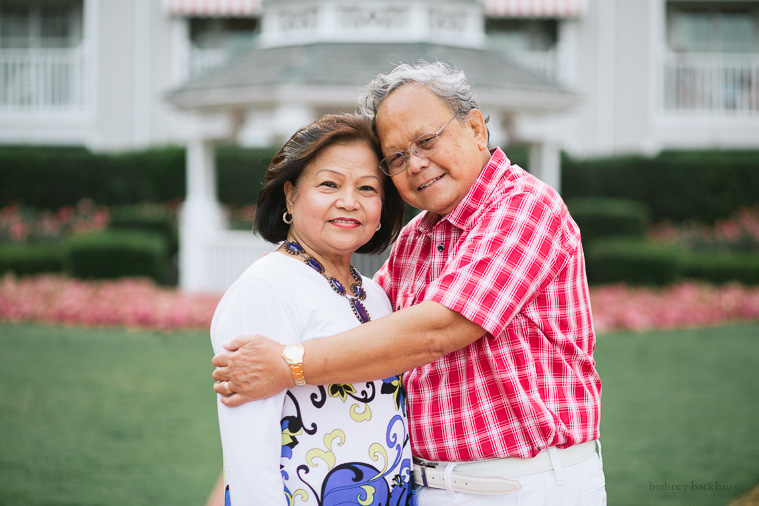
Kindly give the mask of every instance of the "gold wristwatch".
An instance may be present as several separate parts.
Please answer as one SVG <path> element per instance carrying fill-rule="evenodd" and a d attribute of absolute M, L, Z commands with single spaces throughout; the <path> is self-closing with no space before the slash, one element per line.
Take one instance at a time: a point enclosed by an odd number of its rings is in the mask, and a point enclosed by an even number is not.
<path fill-rule="evenodd" d="M 303 361 L 305 350 L 302 344 L 298 343 L 299 344 L 287 345 L 282 354 L 282 358 L 286 361 L 290 368 L 294 381 L 297 386 L 302 386 L 306 385 L 303 369 Z"/>

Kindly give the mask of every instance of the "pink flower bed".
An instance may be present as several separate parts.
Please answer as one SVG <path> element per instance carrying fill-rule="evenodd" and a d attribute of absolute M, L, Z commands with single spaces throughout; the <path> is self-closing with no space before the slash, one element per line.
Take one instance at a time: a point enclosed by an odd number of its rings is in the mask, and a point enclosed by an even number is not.
<path fill-rule="evenodd" d="M 57 275 L 42 275 L 17 279 L 13 276 L 7 275 L 0 280 L 0 321 L 21 322 L 36 322 L 69 325 L 94 326 L 118 326 L 169 330 L 176 329 L 208 329 L 220 296 L 207 294 L 187 294 L 171 289 L 159 287 L 148 279 L 127 279 L 115 281 L 86 282 Z"/>
<path fill-rule="evenodd" d="M 621 285 L 613 285 L 598 287 L 591 290 L 591 299 L 596 332 L 627 329 L 637 330 L 677 328 L 716 325 L 730 322 L 759 320 L 759 287 L 748 287 L 737 284 L 715 286 L 702 283 L 686 282 L 659 289 L 651 289 Z"/>
<path fill-rule="evenodd" d="M 95 327 L 114 326 L 168 330 L 179 329 L 208 329 L 214 310 L 220 298 L 218 294 L 186 294 L 176 290 L 157 286 L 153 282 L 143 279 L 128 279 L 115 281 L 85 282 L 56 275 L 43 275 L 21 278 L 7 275 L 0 279 L 0 321 L 17 322 L 34 322 Z M 660 289 L 649 289 L 619 285 L 602 286 L 590 289 L 596 332 L 604 332 L 626 329 L 638 330 L 716 325 L 730 322 L 759 320 L 759 287 L 747 287 L 735 284 L 718 287 L 700 283 L 683 283 Z"/>

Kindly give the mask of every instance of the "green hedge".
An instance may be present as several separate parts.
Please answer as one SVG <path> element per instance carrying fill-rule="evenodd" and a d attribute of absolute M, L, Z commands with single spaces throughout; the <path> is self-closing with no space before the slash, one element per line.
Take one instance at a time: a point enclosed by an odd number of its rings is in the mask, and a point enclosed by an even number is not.
<path fill-rule="evenodd" d="M 736 281 L 744 284 L 759 285 L 759 256 L 755 253 L 732 253 L 722 252 L 718 253 L 702 252 L 691 252 L 684 256 L 682 264 L 682 276 L 691 279 L 697 279 L 718 284 L 732 281 Z"/>
<path fill-rule="evenodd" d="M 644 238 L 649 224 L 650 216 L 650 211 L 641 203 L 624 199 L 596 198 L 578 198 L 565 201 L 571 215 L 578 225 L 581 231 L 583 244 L 587 246 L 599 239 L 614 237 L 627 237 Z"/>
<path fill-rule="evenodd" d="M 73 205 L 84 198 L 90 198 L 99 204 L 110 205 L 128 204 L 146 201 L 151 202 L 164 202 L 183 197 L 185 181 L 184 168 L 184 150 L 179 148 L 167 148 L 113 155 L 91 153 L 84 149 L 72 148 L 13 148 L 5 147 L 0 149 L 0 207 L 12 202 L 36 208 L 55 210 L 67 205 Z"/>
<path fill-rule="evenodd" d="M 62 272 L 64 268 L 64 256 L 59 244 L 33 243 L 8 243 L 0 245 L 0 274 L 11 272 L 18 276 L 55 272 Z"/>
<path fill-rule="evenodd" d="M 154 232 L 163 236 L 169 247 L 169 254 L 174 255 L 178 250 L 178 233 L 176 220 L 164 206 L 133 205 L 112 207 L 110 210 L 108 228 L 118 230 L 140 230 Z"/>
<path fill-rule="evenodd" d="M 651 211 L 653 220 L 668 218 L 676 222 L 692 220 L 709 224 L 720 218 L 726 218 L 739 208 L 755 204 L 759 193 L 759 151 L 689 151 L 685 152 L 664 152 L 655 157 L 628 156 L 600 159 L 576 160 L 564 155 L 562 159 L 562 192 L 565 200 L 588 197 L 628 199 L 645 204 Z M 0 147 L 0 208 L 13 202 L 36 208 L 55 210 L 87 198 L 108 206 L 147 202 L 164 203 L 185 197 L 185 148 L 168 147 L 118 154 L 93 153 L 81 148 L 39 147 L 7 147 Z M 219 199 L 224 203 L 245 206 L 256 202 L 266 168 L 277 148 L 251 149 L 222 145 L 216 151 Z M 523 146 L 506 147 L 506 154 L 527 168 L 527 152 Z"/>
<path fill-rule="evenodd" d="M 153 232 L 129 230 L 105 230 L 105 231 L 79 236 L 69 239 L 66 244 L 66 265 L 68 274 L 74 277 L 85 279 L 105 279 L 136 276 L 149 277 L 160 283 L 172 282 L 167 240 L 160 234 Z"/>
<path fill-rule="evenodd" d="M 251 205 L 257 202 L 259 192 L 262 187 L 268 165 L 278 149 L 246 149 L 233 146 L 220 146 L 217 151 L 216 161 L 217 165 L 217 177 L 219 197 L 221 202 L 241 206 Z"/>
<path fill-rule="evenodd" d="M 589 284 L 625 283 L 635 285 L 664 285 L 686 280 L 696 280 L 719 284 L 736 281 L 745 284 L 754 285 L 759 284 L 759 256 L 751 253 L 707 252 L 696 252 L 677 247 L 657 245 L 644 240 L 626 239 L 607 239 L 597 241 L 586 248 L 586 267 Z"/>
<path fill-rule="evenodd" d="M 720 218 L 726 218 L 742 207 L 755 205 L 759 194 L 759 151 L 690 151 L 686 152 L 664 152 L 655 157 L 630 156 L 578 161 L 566 156 L 562 159 L 562 192 L 565 199 L 570 200 L 579 197 L 606 197 L 630 199 L 646 204 L 651 210 L 654 222 L 665 217 L 677 222 L 692 220 L 709 224 Z"/>
<path fill-rule="evenodd" d="M 118 154 L 93 153 L 81 148 L 39 147 L 7 147 L 0 147 L 0 208 L 13 203 L 41 209 L 57 210 L 62 207 L 75 204 L 84 198 L 89 198 L 100 204 L 112 206 L 145 202 L 162 203 L 185 198 L 186 190 L 185 165 L 185 148 L 170 147 Z M 246 149 L 230 146 L 220 146 L 216 156 L 219 197 L 222 202 L 242 206 L 256 202 L 266 168 L 276 150 L 270 149 Z"/>
<path fill-rule="evenodd" d="M 586 251 L 586 267 L 588 282 L 592 284 L 624 283 L 636 285 L 664 285 L 675 282 L 680 278 L 681 272 L 680 258 L 682 254 L 679 250 L 662 247 L 641 240 L 631 239 L 608 239 L 597 241 L 589 245 Z"/>

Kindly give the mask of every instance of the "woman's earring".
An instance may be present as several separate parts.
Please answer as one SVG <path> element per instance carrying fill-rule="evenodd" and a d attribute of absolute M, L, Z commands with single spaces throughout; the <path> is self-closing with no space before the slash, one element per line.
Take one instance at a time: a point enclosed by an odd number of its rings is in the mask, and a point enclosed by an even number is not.
<path fill-rule="evenodd" d="M 378 226 L 375 231 L 378 232 L 381 228 L 381 221 L 378 225 Z"/>
<path fill-rule="evenodd" d="M 293 218 L 292 214 L 286 211 L 285 212 L 282 217 L 282 218 L 284 222 L 285 223 L 289 225 L 293 222 Z M 288 214 L 289 216 L 289 221 L 288 218 Z"/>

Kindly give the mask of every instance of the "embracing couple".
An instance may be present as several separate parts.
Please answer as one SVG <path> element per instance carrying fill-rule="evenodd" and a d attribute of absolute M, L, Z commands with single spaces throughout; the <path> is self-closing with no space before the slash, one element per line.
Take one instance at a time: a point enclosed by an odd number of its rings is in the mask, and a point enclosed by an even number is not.
<path fill-rule="evenodd" d="M 463 72 L 442 63 L 422 63 L 412 66 L 404 64 L 368 83 L 360 97 L 360 114 L 327 115 L 296 132 L 271 161 L 254 222 L 260 236 L 281 246 L 249 267 L 220 300 L 211 328 L 227 497 L 232 506 L 292 504 L 473 505 L 601 505 L 607 503 L 599 440 L 601 385 L 593 357 L 595 341 L 580 233 L 558 193 L 508 160 L 501 148 L 489 146 L 487 125 Z M 371 280 L 364 277 L 349 263 L 353 253 L 379 253 L 392 244 L 390 258 Z M 401 229 L 405 202 L 424 211 Z"/>

